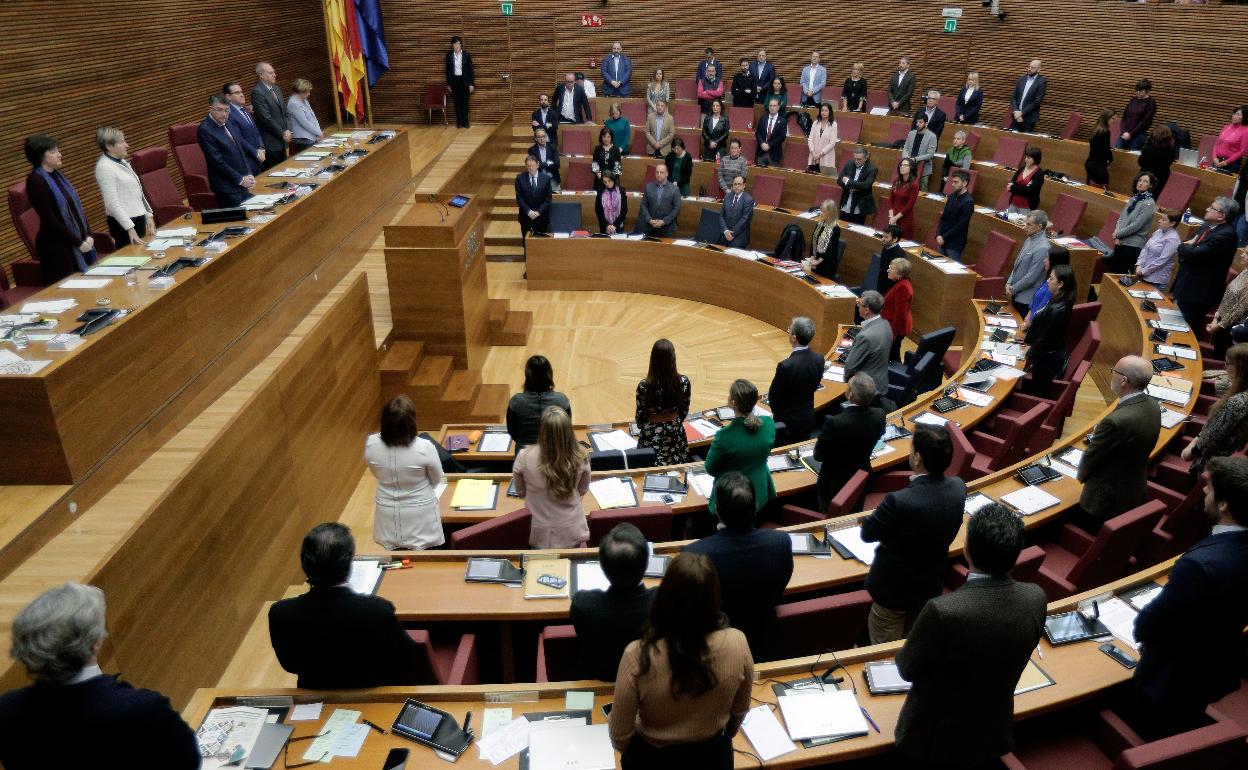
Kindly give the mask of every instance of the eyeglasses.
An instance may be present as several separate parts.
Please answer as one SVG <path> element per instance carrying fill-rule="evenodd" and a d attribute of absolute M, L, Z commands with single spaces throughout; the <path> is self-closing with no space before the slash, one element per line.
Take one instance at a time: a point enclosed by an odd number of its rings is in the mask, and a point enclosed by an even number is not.
<path fill-rule="evenodd" d="M 329 734 L 329 730 L 318 735 L 312 735 L 295 738 L 289 738 L 283 746 L 283 759 L 284 767 L 290 770 L 297 768 L 307 767 L 322 762 L 330 753 L 325 751 L 320 757 L 310 761 L 299 762 L 295 764 L 289 764 L 288 750 L 291 744 L 296 743 L 301 741 L 312 740 L 323 737 Z"/>
<path fill-rule="evenodd" d="M 1212 211 L 1219 214 L 1226 214 L 1223 210 L 1215 205 L 1211 205 L 1207 207 L 1207 211 Z"/>
<path fill-rule="evenodd" d="M 1115 368 L 1111 370 L 1111 374 L 1115 374 L 1121 376 L 1125 379 L 1128 379 L 1128 377 L 1125 373 L 1118 370 Z"/>

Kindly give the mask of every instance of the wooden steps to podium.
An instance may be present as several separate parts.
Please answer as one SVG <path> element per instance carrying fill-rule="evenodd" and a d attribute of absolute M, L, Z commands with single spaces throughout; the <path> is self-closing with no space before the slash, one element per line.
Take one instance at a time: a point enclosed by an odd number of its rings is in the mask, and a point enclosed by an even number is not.
<path fill-rule="evenodd" d="M 421 427 L 430 427 L 453 422 L 503 422 L 510 393 L 506 384 L 483 384 L 481 372 L 475 369 L 454 369 L 452 356 L 426 354 L 424 343 L 419 341 L 394 341 L 383 356 L 380 367 L 381 387 L 383 402 L 406 393 L 414 402 Z M 505 314 L 503 324 L 512 319 Z M 504 308 L 504 314 L 516 313 Z M 526 323 L 531 325 L 531 314 Z M 524 333 L 527 337 L 527 324 Z"/>
<path fill-rule="evenodd" d="M 531 311 L 510 310 L 510 299 L 489 299 L 489 331 L 491 344 L 495 346 L 521 346 L 526 345 L 533 321 L 533 315 Z"/>

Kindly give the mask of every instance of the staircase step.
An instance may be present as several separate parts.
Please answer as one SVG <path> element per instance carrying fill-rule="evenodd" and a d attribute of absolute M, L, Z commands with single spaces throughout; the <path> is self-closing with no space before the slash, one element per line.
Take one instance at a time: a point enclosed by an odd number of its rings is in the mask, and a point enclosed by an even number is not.
<path fill-rule="evenodd" d="M 424 343 L 420 341 L 408 340 L 394 341 L 383 356 L 380 366 L 381 376 L 388 380 L 392 379 L 401 383 L 409 382 L 416 371 L 423 357 Z"/>
<path fill-rule="evenodd" d="M 498 324 L 501 327 L 506 318 L 507 314 L 510 309 L 510 301 L 506 299 L 493 298 L 488 300 L 488 319 L 492 332 L 494 324 Z"/>
<path fill-rule="evenodd" d="M 442 397 L 451 376 L 453 360 L 451 356 L 425 356 L 414 374 L 408 383 L 408 389 L 413 399 L 424 400 L 438 399 Z"/>
<path fill-rule="evenodd" d="M 517 311 L 509 310 L 503 322 L 496 328 L 492 323 L 490 338 L 492 344 L 498 346 L 522 346 L 527 344 L 529 333 L 532 327 L 533 315 L 531 311 Z"/>
<path fill-rule="evenodd" d="M 442 394 L 442 400 L 449 404 L 470 403 L 474 400 L 482 380 L 480 370 L 474 369 L 466 369 L 462 370 L 456 370 L 451 373 L 448 383 Z"/>
<path fill-rule="evenodd" d="M 504 419 L 510 394 L 508 386 L 503 384 L 484 384 L 479 389 L 477 395 L 472 404 L 469 417 L 466 422 L 502 423 Z"/>

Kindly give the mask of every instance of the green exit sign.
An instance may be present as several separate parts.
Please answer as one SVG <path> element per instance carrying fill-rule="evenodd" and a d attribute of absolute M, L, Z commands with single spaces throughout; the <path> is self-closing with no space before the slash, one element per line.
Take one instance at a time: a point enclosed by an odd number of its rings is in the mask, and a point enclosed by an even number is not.
<path fill-rule="evenodd" d="M 944 21 L 944 33 L 952 33 L 956 32 L 957 22 L 957 18 L 946 18 Z"/>
<path fill-rule="evenodd" d="M 510 17 L 514 15 L 514 2 L 500 2 L 500 12 L 502 16 Z"/>

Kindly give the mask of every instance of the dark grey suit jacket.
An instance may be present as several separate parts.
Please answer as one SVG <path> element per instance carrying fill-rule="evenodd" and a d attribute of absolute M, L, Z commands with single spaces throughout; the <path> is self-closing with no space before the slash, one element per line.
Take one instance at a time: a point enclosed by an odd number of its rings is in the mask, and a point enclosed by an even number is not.
<path fill-rule="evenodd" d="M 677 229 L 677 220 L 681 206 L 681 198 L 679 189 L 669 181 L 661 189 L 655 181 L 646 185 L 636 226 L 636 232 L 658 237 L 674 237 Z M 665 224 L 655 229 L 649 225 L 649 219 L 660 219 Z"/>
<path fill-rule="evenodd" d="M 1124 402 L 1120 401 L 1112 412 L 1098 424 L 1090 437 L 1090 445 L 1082 457 L 1076 478 L 1084 483 L 1079 505 L 1089 514 L 1101 519 L 1107 519 L 1144 503 L 1147 491 L 1147 469 L 1150 453 L 1158 438 L 1160 429 L 1160 408 L 1154 399 L 1146 395 L 1137 395 Z"/>
<path fill-rule="evenodd" d="M 285 151 L 287 144 L 282 134 L 291 127 L 285 101 L 282 95 L 281 90 L 277 85 L 272 86 L 272 94 L 263 83 L 257 83 L 251 94 L 255 120 L 259 128 L 266 152 L 276 152 Z"/>
<path fill-rule="evenodd" d="M 873 379 L 879 397 L 887 397 L 889 383 L 888 360 L 893 334 L 888 321 L 881 317 L 877 319 L 864 324 L 855 339 L 846 357 L 845 374 L 847 380 L 858 372 L 865 372 Z"/>
<path fill-rule="evenodd" d="M 720 216 L 720 243 L 734 248 L 748 248 L 750 240 L 750 227 L 755 206 L 755 201 L 748 192 L 741 193 L 740 200 L 734 203 L 735 193 L 729 191 L 725 196 Z M 734 236 L 730 242 L 725 239 L 722 234 L 724 230 L 731 230 Z"/>
<path fill-rule="evenodd" d="M 897 749 L 910 757 L 960 766 L 978 766 L 1013 749 L 1014 691 L 1023 669 L 1042 632 L 1046 608 L 1045 594 L 1038 586 L 1005 578 L 972 579 L 958 590 L 927 602 L 896 659 L 901 675 L 912 682 L 895 731 Z"/>

